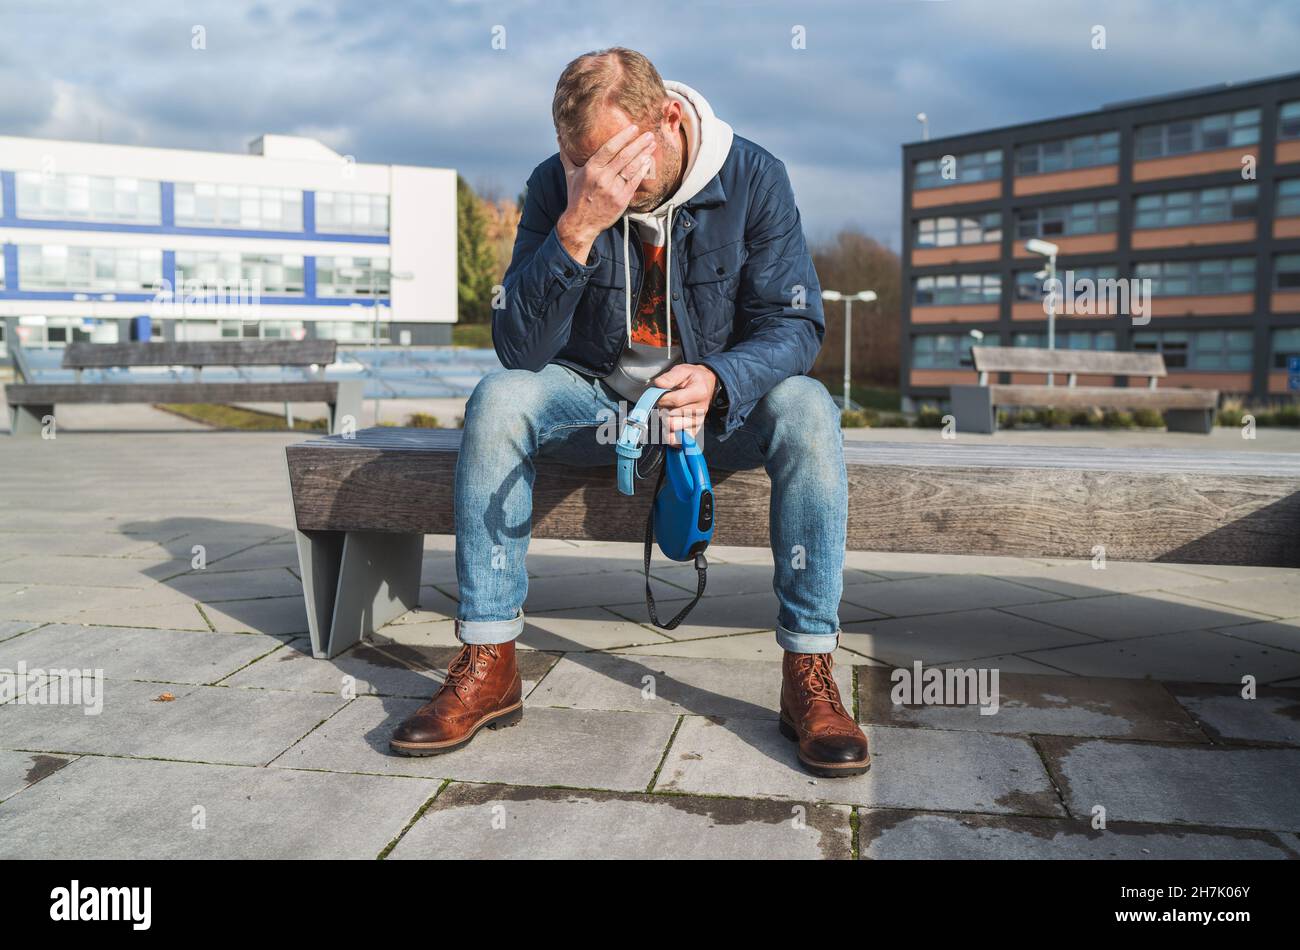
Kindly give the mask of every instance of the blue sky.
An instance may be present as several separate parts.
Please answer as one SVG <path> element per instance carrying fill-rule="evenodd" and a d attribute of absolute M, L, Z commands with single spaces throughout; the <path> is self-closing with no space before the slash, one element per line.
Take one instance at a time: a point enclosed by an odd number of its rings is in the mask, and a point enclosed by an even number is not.
<path fill-rule="evenodd" d="M 360 160 L 454 166 L 473 184 L 514 196 L 535 164 L 555 149 L 548 107 L 557 73 L 574 54 L 608 45 L 630 45 L 650 55 L 664 76 L 697 87 L 738 131 L 776 153 L 789 167 L 810 236 L 820 239 L 849 224 L 898 246 L 901 143 L 920 138 L 915 113 L 926 111 L 936 136 L 1093 109 L 1106 102 L 1300 69 L 1300 5 L 1293 0 L 1060 0 L 875 0 L 871 2 L 749 2 L 569 3 L 516 0 L 245 2 L 0 0 L 0 134 L 240 151 L 261 132 L 309 134 Z M 1093 26 L 1105 26 L 1107 49 L 1091 49 Z M 793 27 L 806 28 L 806 49 L 792 49 Z M 195 25 L 206 31 L 206 50 L 191 48 Z M 493 29 L 504 26 L 505 49 L 493 49 Z"/>

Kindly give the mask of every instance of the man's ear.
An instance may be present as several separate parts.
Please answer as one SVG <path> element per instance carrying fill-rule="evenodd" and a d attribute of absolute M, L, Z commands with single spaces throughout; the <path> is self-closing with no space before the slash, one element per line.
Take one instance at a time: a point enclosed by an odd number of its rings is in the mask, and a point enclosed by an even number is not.
<path fill-rule="evenodd" d="M 681 103 L 674 99 L 669 99 L 663 109 L 663 120 L 669 127 L 670 133 L 676 133 L 680 127 L 682 122 L 682 107 Z"/>

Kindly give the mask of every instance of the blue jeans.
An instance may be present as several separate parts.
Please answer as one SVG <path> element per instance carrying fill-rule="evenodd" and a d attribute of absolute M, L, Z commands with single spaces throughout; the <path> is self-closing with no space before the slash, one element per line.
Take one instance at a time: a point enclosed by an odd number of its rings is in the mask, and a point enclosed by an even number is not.
<path fill-rule="evenodd" d="M 538 371 L 498 369 L 479 381 L 468 403 L 455 483 L 456 562 L 459 586 L 458 635 L 466 643 L 500 643 L 514 640 L 524 629 L 523 606 L 529 584 L 524 562 L 530 535 L 535 458 L 579 466 L 615 465 L 614 444 L 598 440 L 598 431 L 631 407 L 601 381 L 555 363 Z M 801 376 L 784 379 L 758 403 L 744 424 L 724 440 L 718 440 L 716 424 L 709 419 L 702 434 L 706 462 L 713 471 L 765 468 L 771 480 L 770 533 L 774 562 L 774 587 L 779 603 L 775 637 L 784 650 L 805 653 L 832 652 L 837 644 L 847 517 L 847 487 L 839 411 L 820 382 Z"/>

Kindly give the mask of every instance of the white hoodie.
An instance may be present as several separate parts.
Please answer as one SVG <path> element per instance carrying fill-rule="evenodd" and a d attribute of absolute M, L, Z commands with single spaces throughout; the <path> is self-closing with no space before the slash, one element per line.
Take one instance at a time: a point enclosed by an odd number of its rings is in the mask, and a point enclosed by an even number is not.
<path fill-rule="evenodd" d="M 648 213 L 628 213 L 622 218 L 626 317 L 628 343 L 614 369 L 604 381 L 627 400 L 634 401 L 648 388 L 651 380 L 682 359 L 682 347 L 673 341 L 676 320 L 670 317 L 672 261 L 671 235 L 674 210 L 697 194 L 720 170 L 731 148 L 734 130 L 715 115 L 704 97 L 683 83 L 665 81 L 668 97 L 681 103 L 687 143 L 686 168 L 679 189 L 659 207 Z M 633 301 L 629 252 L 629 222 L 634 225 L 643 250 L 644 272 L 638 301 Z"/>

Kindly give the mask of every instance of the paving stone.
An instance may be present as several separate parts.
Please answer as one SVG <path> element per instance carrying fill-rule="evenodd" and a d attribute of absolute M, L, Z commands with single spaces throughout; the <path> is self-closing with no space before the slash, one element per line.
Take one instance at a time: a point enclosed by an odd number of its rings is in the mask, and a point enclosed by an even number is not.
<path fill-rule="evenodd" d="M 0 581 L 29 584 L 41 584 L 71 587 L 119 587 L 138 588 L 152 583 L 149 577 L 143 574 L 139 562 L 116 558 L 80 556 L 57 556 L 36 554 L 11 560 L 0 565 Z"/>
<path fill-rule="evenodd" d="M 764 632 L 773 636 L 779 608 L 776 596 L 770 590 L 765 593 L 724 596 L 716 596 L 706 593 L 682 624 L 666 635 L 677 641 L 729 635 L 744 632 Z M 639 599 L 623 603 L 611 603 L 606 607 L 613 613 L 638 623 L 646 623 L 649 619 L 642 586 Z M 846 602 L 840 602 L 839 617 L 841 625 L 882 617 L 878 612 Z M 690 597 L 668 599 L 656 595 L 656 608 L 661 618 L 670 618 L 690 601 Z"/>
<path fill-rule="evenodd" d="M 1288 575 L 1238 580 L 1217 584 L 1201 584 L 1186 591 L 1187 595 L 1196 599 L 1257 615 L 1266 614 L 1279 618 L 1300 617 L 1300 570 L 1293 570 Z"/>
<path fill-rule="evenodd" d="M 375 859 L 437 790 L 437 784 L 426 780 L 299 772 L 177 762 L 85 757 L 5 803 L 0 810 L 0 856 L 84 860 L 88 854 L 103 859 L 270 859 Z M 196 808 L 202 808 L 202 828 L 195 828 Z"/>
<path fill-rule="evenodd" d="M 968 668 L 973 664 L 988 668 L 997 668 L 1004 673 L 1014 673 L 1030 675 L 1072 675 L 1042 662 L 1031 660 L 1017 654 L 1001 654 L 984 657 L 944 662 L 935 665 L 941 668 Z M 893 664 L 878 663 L 873 665 L 895 668 Z M 1046 650 L 1043 655 L 1050 655 Z"/>
<path fill-rule="evenodd" d="M 896 681 L 893 670 L 879 668 L 858 670 L 859 720 L 865 723 L 998 733 L 1045 734 L 1193 742 L 1205 742 L 1207 737 L 1161 684 L 1152 681 L 1021 674 L 1000 672 L 998 679 L 997 713 L 982 716 L 976 693 L 967 705 L 894 705 L 892 697 Z M 910 681 L 913 671 L 905 669 Z"/>
<path fill-rule="evenodd" d="M 1293 651 L 1300 652 L 1300 618 L 1288 620 L 1262 621 L 1216 628 L 1214 632 L 1227 636 Z"/>
<path fill-rule="evenodd" d="M 387 743 L 396 727 L 422 703 L 418 700 L 360 697 L 275 761 L 273 767 L 449 778 L 465 781 L 642 791 L 649 784 L 677 721 L 677 717 L 645 713 L 529 708 L 518 725 L 500 730 L 484 730 L 466 748 L 434 757 L 408 757 L 391 754 Z"/>
<path fill-rule="evenodd" d="M 0 620 L 0 642 L 38 628 L 41 624 L 38 622 L 18 620 Z"/>
<path fill-rule="evenodd" d="M 93 608 L 109 609 L 119 606 L 143 606 L 171 601 L 175 602 L 173 593 L 161 594 L 156 589 L 130 590 L 114 588 L 41 585 L 30 585 L 0 596 L 0 619 L 39 622 L 70 621 L 83 611 Z"/>
<path fill-rule="evenodd" d="M 439 589 L 431 586 L 425 586 L 420 588 L 418 596 L 418 609 L 410 612 L 405 616 L 412 617 L 418 613 L 419 617 L 407 622 L 420 622 L 432 619 L 453 619 L 457 616 L 458 602 Z"/>
<path fill-rule="evenodd" d="M 1238 608 L 1218 607 L 1177 594 L 1158 592 L 1139 594 L 1120 594 L 1004 608 L 1009 612 L 1108 640 L 1145 637 L 1166 633 L 1204 629 L 1239 624 L 1244 619 L 1268 619 Z"/>
<path fill-rule="evenodd" d="M 1205 631 L 1194 631 L 1144 638 L 1102 642 L 1037 651 L 1022 651 L 1025 656 L 1082 676 L 1145 678 L 1173 681 L 1240 682 L 1243 675 L 1253 675 L 1262 684 L 1300 675 L 1300 655 Z"/>
<path fill-rule="evenodd" d="M 31 533 L 23 532 L 5 533 L 0 536 L 0 559 L 14 555 L 71 556 L 71 555 L 109 558 L 148 557 L 155 553 L 153 546 L 138 538 L 116 533 L 85 531 L 63 534 L 44 531 Z"/>
<path fill-rule="evenodd" d="M 1300 775 L 1300 750 L 1178 746 L 1095 739 L 1040 737 L 1037 741 L 1073 816 L 1088 816 L 1096 804 L 1105 807 L 1108 821 L 1129 822 L 1181 823 L 1285 831 L 1300 827 L 1300 782 L 1280 781 L 1278 777 Z"/>
<path fill-rule="evenodd" d="M 669 637 L 645 625 L 631 621 L 602 607 L 560 609 L 549 612 L 525 612 L 525 629 L 519 639 L 520 644 L 535 649 L 568 651 L 601 650 L 645 644 L 671 643 Z"/>
<path fill-rule="evenodd" d="M 252 570 L 269 570 L 290 568 L 297 570 L 299 566 L 297 547 L 293 544 L 280 544 L 262 543 L 235 553 L 214 558 L 211 551 L 208 552 L 207 571 L 215 573 Z"/>
<path fill-rule="evenodd" d="M 757 633 L 695 639 L 687 641 L 671 641 L 617 649 L 615 653 L 630 655 L 709 658 L 763 662 L 780 662 L 784 654 L 771 630 Z M 880 665 L 876 661 L 840 648 L 833 653 L 835 663 L 845 666 L 862 665 Z"/>
<path fill-rule="evenodd" d="M 9 748 L 55 752 L 166 758 L 250 765 L 265 764 L 345 704 L 342 699 L 330 695 L 106 680 L 103 685 L 103 709 L 99 715 L 87 715 L 82 705 L 0 705 L 0 743 Z M 175 697 L 173 701 L 159 701 L 164 692 Z"/>
<path fill-rule="evenodd" d="M 372 634 L 369 640 L 378 645 L 393 643 L 423 647 L 457 647 L 459 643 L 456 633 L 454 620 L 443 620 L 407 623 L 398 621 L 389 624 Z M 406 617 L 418 614 L 413 610 Z"/>
<path fill-rule="evenodd" d="M 820 780 L 803 771 L 796 757 L 796 744 L 782 736 L 771 720 L 685 718 L 664 761 L 655 790 L 703 794 L 756 796 L 936 810 L 1055 815 L 1065 814 L 1032 744 L 1023 738 L 965 732 L 872 726 L 864 727 L 873 757 L 871 769 L 862 776 Z"/>
<path fill-rule="evenodd" d="M 735 594 L 754 593 L 772 594 L 774 566 L 769 552 L 765 561 L 746 563 L 715 562 L 712 556 L 713 550 L 710 546 L 706 596 L 727 596 Z M 673 584 L 693 596 L 697 586 L 697 574 L 693 565 L 657 559 L 652 564 L 652 582 L 662 581 Z M 883 579 L 852 570 L 845 570 L 843 580 L 846 589 L 851 585 Z M 633 569 L 642 570 L 641 562 L 637 562 Z"/>
<path fill-rule="evenodd" d="M 1054 601 L 1060 599 L 1058 595 L 993 577 L 969 574 L 958 574 L 949 576 L 884 581 L 853 585 L 844 592 L 844 600 L 893 617 L 900 617 Z"/>
<path fill-rule="evenodd" d="M 1162 564 L 1163 568 L 1198 577 L 1229 581 L 1272 577 L 1288 579 L 1297 569 L 1287 568 L 1240 565 L 1167 564 Z"/>
<path fill-rule="evenodd" d="M 1254 699 L 1243 699 L 1241 685 L 1226 686 L 1196 683 L 1167 684 L 1169 691 L 1213 739 L 1224 742 L 1275 743 L 1300 747 L 1300 689 L 1258 687 Z"/>
<path fill-rule="evenodd" d="M 125 606 L 118 604 L 91 607 L 71 615 L 71 622 L 84 625 L 160 628 L 178 630 L 207 631 L 211 629 L 199 609 L 197 603 L 174 603 L 133 606 Z"/>
<path fill-rule="evenodd" d="M 725 856 L 730 859 L 845 859 L 851 855 L 850 809 L 840 806 L 731 799 L 455 784 L 449 786 L 389 854 L 392 859 L 455 859 L 459 858 L 600 860 L 605 859 L 707 859 Z"/>
<path fill-rule="evenodd" d="M 213 683 L 280 646 L 280 641 L 268 637 L 171 630 L 50 624 L 23 637 L 0 644 L 0 668 L 15 669 L 18 662 L 25 662 L 28 668 L 102 670 L 106 678 L 197 684 Z"/>
<path fill-rule="evenodd" d="M 68 757 L 21 751 L 0 750 L 0 803 L 56 772 L 74 760 Z"/>
<path fill-rule="evenodd" d="M 843 624 L 841 646 L 891 665 L 907 667 L 917 659 L 928 665 L 1009 653 L 1025 654 L 1029 651 L 1072 644 L 1096 643 L 1091 637 L 997 610 L 974 610 L 963 612 Z"/>
<path fill-rule="evenodd" d="M 529 705 L 694 715 L 777 719 L 781 682 L 781 669 L 779 663 L 748 663 L 732 660 L 632 656 L 608 654 L 572 654 L 561 659 L 528 699 Z M 834 675 L 847 704 L 852 694 L 852 667 L 842 665 L 834 667 Z"/>
<path fill-rule="evenodd" d="M 302 596 L 301 582 L 287 570 L 252 570 L 254 571 L 222 572 L 195 571 L 167 580 L 168 585 L 187 596 L 205 603 L 249 600 L 260 598 Z"/>
<path fill-rule="evenodd" d="M 454 556 L 450 556 L 440 552 L 425 555 L 422 562 L 421 586 L 430 586 L 440 584 L 455 584 L 457 580 L 457 570 Z"/>
<path fill-rule="evenodd" d="M 221 682 L 223 686 L 332 693 L 342 695 L 345 684 L 344 677 L 352 677 L 348 685 L 353 695 L 383 695 L 428 699 L 443 681 L 447 666 L 459 649 L 414 647 L 399 644 L 361 644 L 330 660 L 312 658 L 309 640 L 302 638 L 242 669 Z M 555 655 L 533 651 L 519 656 L 518 663 L 525 690 L 529 691 L 556 662 Z"/>
<path fill-rule="evenodd" d="M 984 574 L 1009 576 L 1042 574 L 1044 567 L 1043 562 L 1035 559 L 973 555 L 942 555 L 913 553 L 848 551 L 845 555 L 846 567 L 869 572 L 885 579 L 893 580 L 962 574 Z"/>
<path fill-rule="evenodd" d="M 299 593 L 292 596 L 243 601 L 225 601 L 215 604 L 205 603 L 200 606 L 207 619 L 218 632 L 244 633 L 249 632 L 278 636 L 307 633 L 309 628 L 303 596 Z"/>
<path fill-rule="evenodd" d="M 891 810 L 863 810 L 859 812 L 859 858 L 864 859 L 949 860 L 976 859 L 999 860 L 1177 860 L 1300 859 L 1300 852 L 1274 833 L 1133 823 L 1109 823 L 1105 831 L 1091 829 L 1090 822 L 1015 816 L 932 814 Z"/>
<path fill-rule="evenodd" d="M 1176 590 L 1196 584 L 1214 583 L 1207 578 L 1198 578 L 1160 565 L 1138 562 L 1107 561 L 1102 569 L 1095 568 L 1091 560 L 1056 562 L 1036 573 L 1017 578 L 1020 583 L 1064 596 L 1075 598 L 1085 598 L 1104 595 L 1108 593 L 1132 593 L 1156 590 Z"/>

